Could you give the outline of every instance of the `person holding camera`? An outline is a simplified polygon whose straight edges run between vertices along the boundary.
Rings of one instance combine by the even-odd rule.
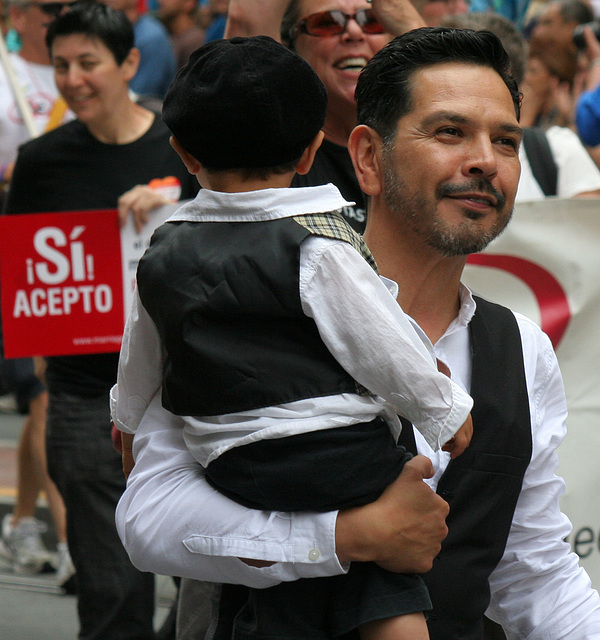
[[[545,5],[538,16],[536,24],[531,33],[531,39],[545,44],[552,49],[564,49],[576,53],[576,48],[573,39],[573,30],[579,25],[591,22],[593,18],[593,12],[589,5],[581,0],[550,0]]]
[[[522,88],[524,96],[520,125],[526,127],[537,126],[546,130],[555,125],[574,129],[574,112],[576,95],[578,95],[578,50],[573,38],[574,30],[580,25],[590,22],[593,18],[593,14],[589,6],[580,0],[550,0],[541,11],[529,40],[529,51],[525,79]]]
[[[584,78],[584,90],[577,103],[575,114],[577,130],[582,141],[589,147],[597,147],[600,143],[600,22],[583,25],[579,35],[583,40],[583,55],[587,58],[588,64],[587,71]]]

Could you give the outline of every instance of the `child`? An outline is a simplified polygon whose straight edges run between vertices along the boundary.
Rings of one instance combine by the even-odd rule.
[[[472,400],[437,369],[400,307],[376,273],[376,266],[366,246],[335,211],[347,204],[333,185],[289,189],[294,173],[307,173],[321,141],[326,105],[326,90],[306,61],[268,37],[219,40],[198,49],[173,82],[164,103],[163,118],[173,134],[172,144],[203,188],[195,200],[181,207],[156,233],[137,270],[138,297],[125,331],[117,385],[112,393],[113,417],[119,429],[133,434],[150,400],[162,385],[163,407],[184,418],[186,443],[213,486],[235,500],[252,508],[287,511],[340,509],[373,502],[399,474],[408,454],[395,444],[400,428],[397,413],[412,421],[434,449],[442,447],[457,457],[470,442]],[[252,590],[241,624],[255,629],[243,637],[334,638],[358,628],[363,639],[428,639],[424,612],[432,606],[420,577],[393,574],[372,563],[353,563],[347,575],[285,583],[265,590]]]

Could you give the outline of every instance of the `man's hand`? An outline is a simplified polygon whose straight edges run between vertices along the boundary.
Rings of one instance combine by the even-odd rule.
[[[595,60],[600,57],[600,41],[596,37],[591,27],[588,25],[583,29],[586,48],[585,52],[590,62]]]
[[[419,12],[426,0],[372,0],[372,7],[379,21],[384,27],[387,33],[394,37],[405,33],[413,29],[425,26],[425,23]]]
[[[230,0],[228,7],[228,18],[225,31],[225,38],[230,38],[236,36],[247,36],[267,35],[280,42],[280,26],[286,9],[290,0]]]
[[[520,124],[523,127],[529,127],[534,125],[538,115],[542,109],[545,99],[545,93],[541,92],[539,88],[533,86],[524,80],[519,86],[522,93],[522,98]],[[557,78],[553,78],[552,82],[553,84],[552,91],[556,90],[559,82]]]
[[[340,511],[336,524],[336,552],[340,562],[363,561],[373,561],[389,571],[400,573],[422,573],[428,571],[441,548],[441,543],[448,531],[445,521],[449,511],[449,505],[422,480],[432,476],[434,471],[430,460],[420,454],[408,462],[397,480],[388,487],[376,502],[363,506]]]
[[[148,221],[148,211],[171,202],[158,192],[147,185],[137,185],[125,193],[119,198],[118,203],[119,223],[121,227],[124,226],[128,216],[132,215],[136,232],[140,233],[143,227]]]
[[[468,418],[458,431],[455,434],[442,448],[442,450],[450,453],[452,460],[460,455],[461,455],[468,446],[471,440],[473,433],[473,424],[471,414],[469,414]]]

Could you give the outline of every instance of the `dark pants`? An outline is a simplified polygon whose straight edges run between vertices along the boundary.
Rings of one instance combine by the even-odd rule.
[[[386,487],[396,479],[410,455],[395,442],[386,421],[378,418],[369,423],[305,433],[285,438],[263,440],[227,451],[208,466],[206,478],[224,493],[251,508],[286,511],[310,510],[321,511],[359,506],[376,500]],[[392,574],[371,563],[353,563],[348,574],[324,578],[305,579],[285,583],[266,589],[242,590],[224,584],[220,596],[219,624],[213,640],[329,640],[342,637],[364,623],[431,609],[431,603],[424,582],[419,576]]]
[[[416,575],[399,575],[384,571],[372,563],[353,563],[348,574],[324,578],[302,579],[292,582],[285,582],[267,589],[252,589],[236,585],[220,584],[221,593],[217,593],[217,612],[213,616],[213,635],[207,636],[214,640],[344,640],[356,637],[355,633],[359,626],[367,622],[430,610],[431,604],[427,590],[421,577]]]
[[[115,523],[115,508],[125,486],[120,456],[112,447],[108,397],[82,398],[62,394],[56,395],[50,394],[47,430],[48,472],[62,495],[67,510],[67,530],[69,549],[77,572],[78,594],[78,608],[81,640],[149,640],[153,639],[154,589],[154,575],[137,571],[132,565],[117,534]]]

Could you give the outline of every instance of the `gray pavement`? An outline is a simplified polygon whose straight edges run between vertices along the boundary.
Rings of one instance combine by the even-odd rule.
[[[11,567],[0,558],[0,640],[76,640],[78,632],[76,596],[65,594],[55,586],[55,573],[45,573],[32,576],[14,575]],[[16,449],[23,419],[17,415],[0,411],[0,519],[13,508],[15,496],[16,458]],[[163,576],[157,576],[157,583],[155,627],[159,628],[168,613],[175,598],[175,589],[171,579]],[[49,524],[49,530],[43,537],[47,547],[53,550],[56,542],[46,505],[41,501],[36,516]]]

